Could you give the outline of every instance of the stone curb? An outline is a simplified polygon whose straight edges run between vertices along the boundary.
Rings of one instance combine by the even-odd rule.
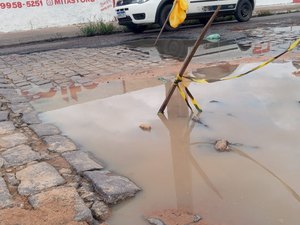
[[[55,199],[67,200],[72,203],[76,213],[73,219],[75,221],[85,221],[91,224],[98,224],[97,220],[101,222],[105,221],[111,214],[109,207],[104,203],[113,204],[127,198],[132,197],[141,189],[128,179],[124,177],[115,175],[108,175],[108,172],[102,171],[104,167],[102,165],[90,158],[88,154],[80,150],[72,140],[67,137],[60,134],[61,132],[57,127],[51,124],[43,123],[39,120],[37,112],[32,107],[27,99],[18,95],[11,82],[7,78],[9,71],[0,75],[0,208],[15,207],[19,207],[23,208],[25,204],[31,204],[32,208],[37,208],[41,205],[46,204],[49,198],[44,196],[51,196]],[[102,191],[98,192],[104,187],[109,187],[113,192],[106,193]],[[102,175],[103,179],[101,182],[93,177]],[[24,198],[30,201],[22,202]],[[7,84],[2,87],[1,84]]]

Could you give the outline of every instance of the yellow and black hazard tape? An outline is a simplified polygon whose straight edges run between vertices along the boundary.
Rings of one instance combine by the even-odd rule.
[[[184,83],[181,83],[182,81],[182,77],[178,75],[177,74],[176,80],[173,82],[177,85],[178,91],[179,89],[180,94],[186,103],[188,107],[189,107],[192,112],[193,110],[189,103],[188,99],[189,97],[192,102],[192,103],[196,109],[200,112],[202,112],[202,110],[200,106],[195,99],[187,87]],[[183,86],[187,94],[187,96],[185,93],[182,88],[181,88],[179,83]]]
[[[188,107],[193,111],[189,103],[188,99],[189,97],[191,101],[195,108],[200,112],[202,112],[202,110],[200,106],[195,99],[191,93],[188,89],[186,85],[182,82],[183,78],[185,78],[193,82],[200,83],[211,83],[219,81],[230,80],[234,79],[239,78],[264,67],[270,63],[296,48],[300,43],[300,38],[299,38],[291,44],[287,50],[286,50],[282,53],[264,62],[252,69],[251,69],[244,73],[237,75],[229,77],[226,77],[218,79],[198,79],[194,77],[186,76],[182,76],[177,75],[176,80],[175,78],[174,84],[176,84],[181,95],[187,104]],[[179,83],[183,86],[187,94],[187,96],[180,86]]]

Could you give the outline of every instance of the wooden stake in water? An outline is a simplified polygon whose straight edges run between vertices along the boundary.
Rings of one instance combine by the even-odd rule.
[[[195,43],[191,51],[187,56],[180,70],[178,75],[181,77],[182,77],[195,53],[199,46],[203,40],[206,34],[212,23],[215,19],[219,12],[221,8],[221,6],[218,6],[216,10],[210,19],[201,32],[199,37]],[[164,113],[164,111],[168,104],[177,86],[177,85],[174,80],[174,82],[173,85],[164,101],[159,110],[158,113]]]

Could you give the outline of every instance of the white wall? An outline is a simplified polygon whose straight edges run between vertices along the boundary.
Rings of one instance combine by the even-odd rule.
[[[27,30],[39,28],[51,27],[68,25],[81,23],[98,20],[109,21],[114,20],[113,0],[39,0],[44,4],[39,6],[29,7],[26,4],[27,0],[0,0],[0,28],[0,32],[6,32],[22,30]],[[14,2],[21,2],[14,8],[7,8],[7,2],[11,3]],[[69,4],[55,4],[55,1],[69,3]],[[1,9],[4,3],[5,5],[5,9]]]
[[[115,0],[39,0],[36,2],[42,2],[42,4],[37,4],[33,7],[31,3],[35,1],[21,0],[0,0],[0,32],[6,32],[35,29],[40,28],[62,26],[75,24],[98,20],[109,21],[115,20],[115,14],[113,8],[114,2]],[[290,3],[294,0],[257,0],[257,5],[262,5],[283,4]],[[14,7],[7,8],[8,5],[14,3]]]

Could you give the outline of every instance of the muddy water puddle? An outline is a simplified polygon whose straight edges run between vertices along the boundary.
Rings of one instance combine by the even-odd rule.
[[[145,39],[132,41],[127,43],[128,48],[135,50],[138,50],[143,53],[163,60],[171,60],[184,61],[184,60],[188,53],[192,48],[196,40],[181,39],[177,38],[171,39],[160,39],[154,47],[155,39]],[[240,40],[241,44],[235,40],[230,40],[226,41],[222,41],[210,42],[206,41],[200,46],[195,55],[194,59],[202,58],[206,61],[210,61],[212,57],[215,59],[222,60],[227,54],[227,58],[233,56],[237,54],[241,56],[247,56],[251,55],[251,43],[244,44],[245,40]],[[206,57],[203,56],[208,56],[208,58]]]
[[[270,55],[278,53],[288,48],[292,41],[297,39],[300,34],[300,26],[293,26],[283,27],[277,26],[279,27],[269,27],[262,29],[254,29],[243,31],[239,38],[233,39],[225,39],[222,35],[220,39],[208,41],[204,40],[202,45],[197,50],[193,60],[199,60],[203,62],[212,62],[233,59],[242,58],[251,56]],[[155,46],[154,45],[156,38],[141,39],[128,42],[125,44],[128,48],[162,60],[170,60],[183,61],[193,46],[196,40],[190,39],[185,39],[178,37],[174,37],[170,39],[163,38],[160,38]]]
[[[113,208],[113,215],[108,222],[113,225],[148,224],[142,217],[156,211],[171,209],[182,209],[199,214],[210,224],[235,225],[298,225],[300,220],[300,184],[299,179],[300,163],[299,139],[300,125],[300,96],[299,92],[300,78],[293,75],[296,68],[292,62],[272,64],[243,78],[233,80],[200,85],[191,83],[190,89],[205,111],[197,117],[191,117],[182,99],[176,91],[166,112],[166,117],[159,117],[156,113],[164,98],[169,84],[161,85],[112,96],[42,113],[41,117],[44,121],[56,124],[64,133],[70,137],[84,150],[91,153],[110,170],[128,177],[143,189],[137,196]],[[220,138],[225,138],[232,143],[233,151],[221,153],[215,150],[213,143]],[[257,64],[239,65],[232,74],[244,72]],[[138,127],[142,123],[150,123],[152,131],[143,131]]]

